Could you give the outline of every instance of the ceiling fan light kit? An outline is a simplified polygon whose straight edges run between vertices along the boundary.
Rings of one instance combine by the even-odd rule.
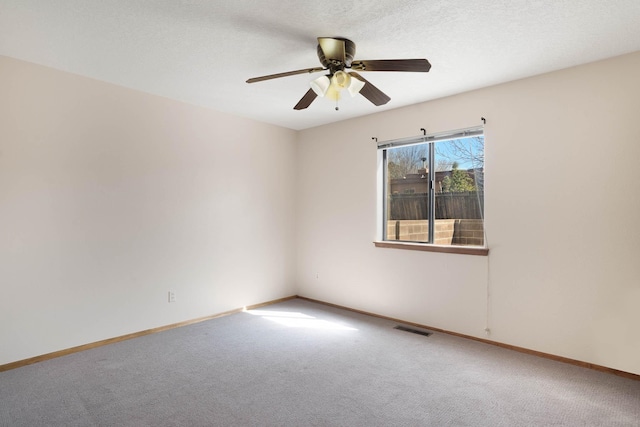
[[[355,43],[348,39],[335,37],[318,37],[317,55],[323,67],[315,67],[247,79],[247,83],[251,83],[299,74],[329,71],[328,74],[315,79],[310,82],[310,88],[294,108],[298,110],[305,109],[319,96],[338,101],[344,88],[352,97],[360,93],[376,106],[387,104],[390,98],[358,73],[345,71],[346,68],[363,72],[376,71],[428,72],[432,66],[427,59],[364,60],[354,61],[355,51]]]
[[[324,97],[327,92],[331,84],[330,77],[325,75],[317,78],[310,82],[310,86],[313,91],[319,96]]]
[[[346,89],[351,96],[353,97],[358,94],[365,84],[365,83],[350,76],[349,74],[343,71],[338,71],[332,76],[326,75],[318,78],[310,82],[310,86],[317,95],[321,97],[326,97],[333,100],[339,100],[341,91]]]
[[[365,83],[357,79],[351,77],[350,81],[351,81],[347,89],[351,96],[354,97],[359,93],[365,85]]]

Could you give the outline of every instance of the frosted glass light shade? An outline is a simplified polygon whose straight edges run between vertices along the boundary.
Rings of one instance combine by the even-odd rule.
[[[326,76],[322,76],[310,82],[311,89],[320,97],[324,97],[328,90],[331,84],[330,79]]]
[[[355,78],[350,78],[351,81],[347,89],[351,96],[352,97],[356,96],[364,86],[366,84],[365,83]]]
[[[337,101],[339,100],[341,96],[341,92],[339,86],[335,85],[330,85],[330,86],[325,95],[325,98],[331,99],[332,100]]]
[[[328,98],[332,100],[340,100],[342,89],[347,89],[349,93],[352,97],[358,94],[365,84],[364,82],[352,77],[347,73],[343,71],[338,71],[329,78],[328,76],[322,76],[310,82],[310,87],[318,96]]]
[[[332,85],[338,86],[335,88],[339,90],[340,90],[345,88],[349,86],[351,79],[350,75],[343,71],[338,71],[332,76],[331,81]]]

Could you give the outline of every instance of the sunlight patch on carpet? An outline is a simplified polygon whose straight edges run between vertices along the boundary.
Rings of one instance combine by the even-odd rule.
[[[338,323],[320,319],[298,312],[271,311],[267,310],[247,310],[243,312],[253,315],[260,316],[264,319],[289,327],[298,328],[318,329],[327,330],[344,330],[357,331],[357,329],[349,326]]]

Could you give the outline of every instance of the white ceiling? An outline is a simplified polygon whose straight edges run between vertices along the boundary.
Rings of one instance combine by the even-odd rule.
[[[56,68],[131,88],[294,129],[305,128],[403,106],[640,50],[640,0],[388,0],[319,1],[287,0],[0,0],[0,54]],[[363,72],[364,76],[392,98],[386,106],[376,107],[361,96],[340,100],[340,111],[327,99],[316,99],[307,110],[297,111],[291,109],[308,89],[308,82],[321,74],[295,76],[246,85],[246,78],[321,65],[316,57],[317,36],[342,36],[356,42],[356,59],[428,58],[433,67],[429,73]]]

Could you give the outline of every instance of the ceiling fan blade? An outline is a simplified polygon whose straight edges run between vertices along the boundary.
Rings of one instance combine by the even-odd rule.
[[[349,74],[353,77],[365,83],[365,84],[359,93],[375,105],[378,106],[386,104],[391,98],[356,72],[350,72]]]
[[[351,66],[354,69],[361,71],[390,71],[413,72],[428,72],[432,66],[427,59],[393,59],[391,60],[362,60],[354,61]]]
[[[341,39],[325,37],[318,37],[318,43],[324,55],[327,60],[336,60],[342,63],[346,62],[345,61],[345,41]]]
[[[319,67],[315,67],[313,68],[309,68],[298,70],[280,73],[262,76],[260,77],[251,78],[246,81],[248,83],[253,83],[272,79],[290,76],[299,74],[312,73],[326,70],[325,68]]]
[[[294,107],[295,110],[300,110],[305,109],[314,101],[317,96],[317,94],[311,89],[310,88],[307,92]]]

